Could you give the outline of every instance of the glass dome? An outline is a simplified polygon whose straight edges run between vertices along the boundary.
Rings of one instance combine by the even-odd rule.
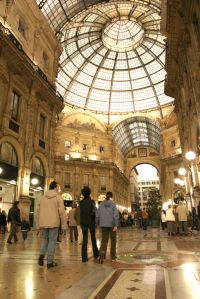
[[[160,32],[160,0],[144,1],[83,1],[73,0],[59,1],[51,0],[41,1],[37,0],[38,5],[40,6],[63,46],[63,52],[61,56],[57,82],[57,88],[67,104],[100,113],[113,114],[154,110],[158,110],[162,111],[162,107],[172,103],[173,99],[164,94],[164,84],[166,72],[164,68],[165,60],[165,45],[164,38]]]

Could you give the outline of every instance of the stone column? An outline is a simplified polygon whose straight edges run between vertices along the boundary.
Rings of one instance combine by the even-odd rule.
[[[22,168],[20,172],[21,172],[21,179],[19,182],[19,196],[20,206],[21,218],[25,217],[28,221],[29,217],[29,214],[30,210],[31,200],[29,196],[30,178],[30,169],[26,168]]]
[[[26,218],[24,219],[29,220],[29,214],[30,210],[31,200],[29,196],[21,195],[20,194],[19,199],[20,205],[19,205],[21,217],[21,219]]]

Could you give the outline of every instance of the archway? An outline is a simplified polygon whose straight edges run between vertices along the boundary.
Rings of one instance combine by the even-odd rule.
[[[157,168],[154,165],[145,163],[138,163],[132,170],[130,174],[130,196],[132,204],[132,208],[133,210],[142,209],[146,207],[146,203],[148,199],[148,196],[149,192],[152,188],[156,188],[159,189],[159,177]]]

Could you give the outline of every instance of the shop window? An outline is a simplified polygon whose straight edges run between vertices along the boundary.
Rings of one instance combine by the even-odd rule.
[[[20,96],[17,92],[13,90],[12,92],[11,105],[11,118],[16,121],[18,121],[19,108]]]
[[[8,143],[2,143],[0,146],[0,160],[4,162],[14,166],[18,166],[18,161],[16,152],[12,145]]]

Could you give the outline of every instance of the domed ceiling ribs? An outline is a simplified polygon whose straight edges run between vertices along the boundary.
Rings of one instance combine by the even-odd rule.
[[[120,114],[132,112],[143,112],[151,110],[159,110],[162,118],[162,107],[170,104],[174,100],[164,94],[164,90],[165,72],[164,68],[165,58],[165,44],[163,38],[160,33],[160,0],[105,1],[93,0],[84,1],[72,0],[47,0],[42,9],[54,31],[59,32],[64,51],[61,56],[57,82],[57,88],[67,104],[100,113],[109,114]],[[36,0],[39,5],[41,0]]]
[[[160,148],[160,128],[159,123],[151,119],[144,117],[132,117],[123,121],[116,126],[113,131],[113,137],[116,142],[119,146],[125,157],[128,153],[128,152],[137,147],[150,147],[154,149],[159,152]]]

